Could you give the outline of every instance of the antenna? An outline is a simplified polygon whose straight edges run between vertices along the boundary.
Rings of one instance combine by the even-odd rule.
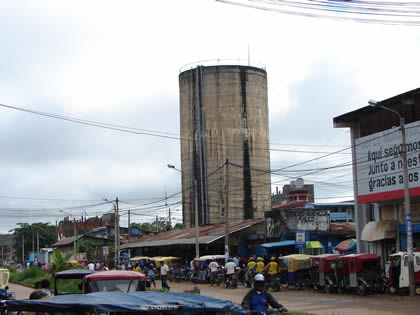
[[[248,66],[250,66],[250,46],[248,42]]]

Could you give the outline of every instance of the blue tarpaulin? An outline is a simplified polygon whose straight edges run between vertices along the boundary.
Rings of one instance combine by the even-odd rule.
[[[295,244],[295,240],[284,240],[286,241],[274,242],[270,243],[266,243],[262,244],[263,247],[268,248],[276,247],[289,246],[294,246]]]
[[[129,293],[111,292],[101,292],[86,294],[74,294],[55,296],[44,299],[36,300],[9,300],[5,302],[9,311],[58,312],[74,312],[78,313],[95,311],[100,312],[128,312],[145,313],[153,311],[158,311],[167,314],[195,314],[205,312],[231,312],[235,314],[246,314],[246,311],[240,307],[227,300],[222,300],[206,296],[187,293],[167,292],[168,293],[145,291],[140,292]]]

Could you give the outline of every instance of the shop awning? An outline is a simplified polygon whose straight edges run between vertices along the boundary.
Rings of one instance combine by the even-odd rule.
[[[294,246],[295,244],[295,240],[287,240],[278,242],[265,243],[260,246],[262,246],[266,248],[278,247],[289,246]]]
[[[377,241],[385,239],[394,239],[396,236],[396,222],[393,220],[385,220],[383,221],[372,221],[367,223],[363,229],[361,235],[361,240],[371,242]]]
[[[323,248],[323,245],[318,241],[307,241],[306,244],[306,248],[313,249],[319,249]]]

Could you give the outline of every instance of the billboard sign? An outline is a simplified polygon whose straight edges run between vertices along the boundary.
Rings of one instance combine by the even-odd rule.
[[[358,197],[359,203],[375,202],[403,198],[404,194],[403,174],[402,145],[401,129],[399,127],[377,133],[364,137],[355,140],[356,170],[357,175]],[[420,120],[412,123],[405,125],[406,137],[407,158],[409,186],[411,196],[416,196],[420,194]]]

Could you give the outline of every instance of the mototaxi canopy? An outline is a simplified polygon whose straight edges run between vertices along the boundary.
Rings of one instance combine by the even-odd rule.
[[[80,294],[53,296],[45,299],[33,300],[9,300],[4,302],[8,311],[58,312],[72,312],[76,313],[91,312],[120,312],[149,313],[155,311],[166,314],[202,314],[208,312],[221,312],[237,314],[246,314],[245,310],[229,301],[205,296],[187,293],[169,292],[165,293],[148,291],[127,293],[115,292],[100,292],[85,294]]]

